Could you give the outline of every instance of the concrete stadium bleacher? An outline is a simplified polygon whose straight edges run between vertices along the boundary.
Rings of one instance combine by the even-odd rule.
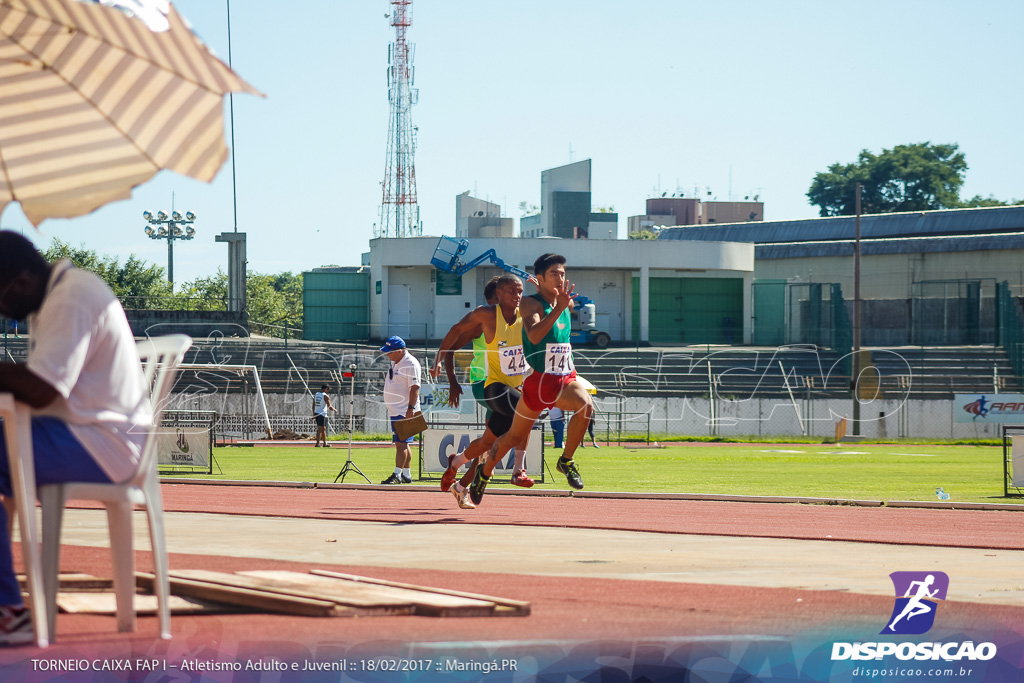
[[[716,395],[725,397],[786,396],[791,390],[796,397],[849,397],[849,376],[835,351],[805,346],[771,348],[703,346],[699,347],[651,348],[573,349],[578,373],[592,382],[603,395],[642,396],[706,396],[709,392],[708,366]],[[286,393],[314,391],[326,382],[336,394],[349,383],[340,377],[352,363],[356,364],[356,393],[380,393],[388,362],[375,344],[340,344],[264,338],[214,338],[196,339],[184,362],[212,367],[181,372],[174,391],[254,392],[251,374],[241,374],[216,366],[238,364],[256,366],[264,393]],[[1024,393],[1024,385],[1014,373],[1005,351],[997,346],[969,347],[903,347],[869,350],[873,368],[865,371],[865,382],[875,373],[881,394],[945,399],[956,393]],[[27,354],[27,337],[7,337],[5,360],[24,361]],[[463,350],[455,356],[463,380],[472,354]],[[427,354],[432,362],[436,346],[411,348],[422,364]]]

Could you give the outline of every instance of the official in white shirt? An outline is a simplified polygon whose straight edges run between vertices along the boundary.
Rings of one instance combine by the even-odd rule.
[[[394,424],[397,420],[412,417],[420,410],[419,398],[421,366],[414,356],[407,351],[405,342],[400,336],[391,336],[381,348],[381,352],[387,355],[391,363],[384,382],[384,398],[392,427],[393,441],[396,446],[396,465],[393,473],[381,483],[390,485],[412,483],[411,472],[411,451],[409,444],[413,442],[414,436],[402,441],[395,432]]]

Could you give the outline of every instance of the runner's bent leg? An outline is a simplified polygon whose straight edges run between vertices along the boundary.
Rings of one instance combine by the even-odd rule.
[[[499,438],[491,448],[484,464],[483,474],[489,477],[493,471],[495,466],[508,451],[524,439],[528,439],[530,430],[541,411],[531,410],[521,398],[516,407],[516,413],[511,427],[508,432]]]
[[[567,460],[572,459],[574,453],[581,443],[587,431],[587,427],[593,411],[591,397],[578,382],[574,381],[564,387],[555,405],[564,411],[574,411],[574,415],[569,422],[566,437],[565,447],[561,457]]]

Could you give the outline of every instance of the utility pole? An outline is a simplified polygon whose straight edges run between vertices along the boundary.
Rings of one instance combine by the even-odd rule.
[[[852,435],[861,436],[859,389],[860,367],[861,327],[861,295],[860,291],[861,267],[861,201],[862,185],[858,182],[855,188],[855,239],[854,262],[854,300],[853,323],[853,356],[851,366],[851,388],[853,395],[852,417],[853,415]]]

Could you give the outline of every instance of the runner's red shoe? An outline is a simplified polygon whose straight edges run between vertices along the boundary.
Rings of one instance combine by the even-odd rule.
[[[511,483],[517,486],[528,488],[534,486],[535,480],[528,476],[525,471],[519,471],[514,474],[511,479]]]
[[[457,471],[450,465],[455,456],[450,454],[449,459],[449,465],[442,477],[440,485],[442,492],[448,492],[455,481],[457,477]]]

